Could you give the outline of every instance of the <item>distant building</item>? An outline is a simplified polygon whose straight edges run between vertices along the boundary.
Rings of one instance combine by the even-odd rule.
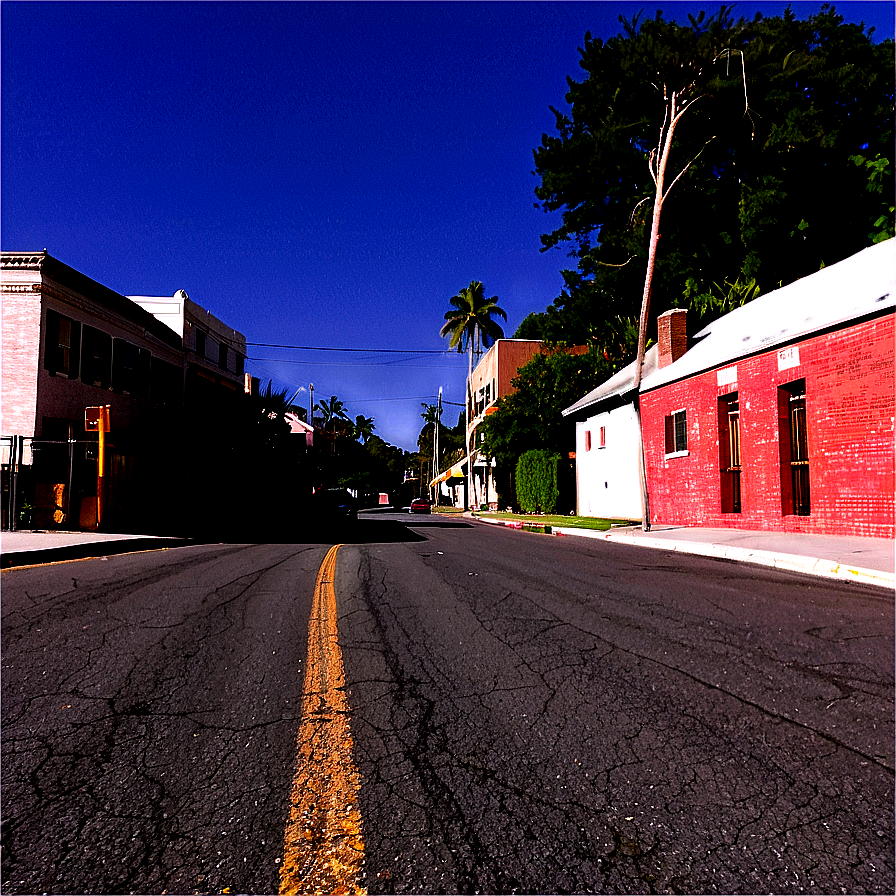
[[[757,299],[727,314],[696,335],[691,346],[679,359],[644,378],[640,394],[652,523],[894,537],[894,329],[896,240],[888,240]]]
[[[123,531],[152,527],[154,517],[167,511],[164,496],[174,497],[180,484],[179,428],[185,409],[185,395],[202,391],[188,385],[198,378],[221,389],[241,388],[245,340],[179,293],[184,332],[127,298],[43,252],[2,252],[2,406],[0,410],[4,473],[3,525],[8,527],[23,502],[34,506],[33,524],[42,527],[91,528],[95,525],[97,480],[96,433],[85,432],[85,408],[109,405],[111,419],[104,522]],[[198,351],[195,333],[206,332],[206,351]],[[209,357],[211,339],[217,340],[217,361]],[[13,478],[19,491],[18,504],[12,491]],[[186,347],[183,332],[194,334]]]
[[[246,348],[245,337],[190,299],[185,290],[179,290],[171,297],[127,296],[131,301],[150,313],[180,337],[186,364],[186,399],[189,404],[193,392],[198,401],[209,388],[221,387],[234,391],[243,391]]]
[[[498,400],[516,392],[512,382],[520,368],[544,351],[544,344],[541,340],[498,339],[483,355],[472,372],[466,404],[467,436],[471,454],[437,477],[430,485],[450,489],[456,503],[463,503],[462,491],[457,485],[466,481],[469,491],[467,505],[477,509],[485,505],[497,510],[498,496],[495,475],[496,469],[494,459],[485,456],[481,451],[482,437],[478,430],[482,423],[496,408]],[[583,354],[588,351],[585,345],[561,350],[573,354]]]

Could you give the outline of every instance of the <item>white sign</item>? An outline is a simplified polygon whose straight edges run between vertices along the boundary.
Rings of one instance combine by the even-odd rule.
[[[722,369],[717,371],[717,385],[720,386],[730,385],[736,383],[738,378],[737,369],[737,365]]]
[[[778,370],[781,371],[797,367],[800,365],[799,346],[792,346],[792,347],[780,350],[778,353]]]

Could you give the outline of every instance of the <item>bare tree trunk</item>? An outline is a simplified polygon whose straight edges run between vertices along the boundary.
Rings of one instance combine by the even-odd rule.
[[[655,154],[651,154],[651,172],[655,181],[656,189],[647,264],[639,324],[639,334],[634,383],[635,405],[639,437],[639,470],[641,489],[642,529],[648,532],[650,528],[650,510],[639,393],[646,347],[646,334],[658,242],[660,234],[660,222],[664,198],[664,187],[665,175],[675,127],[680,114],[676,110],[676,95],[672,92],[667,111],[668,131],[665,120],[661,131],[659,144]],[[654,157],[656,161],[656,170],[652,169]]]

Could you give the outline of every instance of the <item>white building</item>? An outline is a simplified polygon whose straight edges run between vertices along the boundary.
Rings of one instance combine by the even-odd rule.
[[[638,398],[634,389],[636,361],[627,366],[563,412],[564,416],[576,419],[576,448],[577,508],[580,515],[614,519],[640,520],[642,516],[641,489],[643,465],[636,402]],[[656,371],[672,364],[687,352],[686,309],[672,309],[657,317],[657,343],[645,353],[642,371],[642,381]]]
[[[564,411],[562,416],[576,419],[575,457],[576,461],[576,502],[578,515],[614,519],[641,519],[641,504],[639,434],[634,399],[635,362],[633,362]],[[643,376],[656,370],[657,348],[655,344],[645,354]]]

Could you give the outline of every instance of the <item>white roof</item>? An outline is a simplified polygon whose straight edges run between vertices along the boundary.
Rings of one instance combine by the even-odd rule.
[[[571,406],[562,412],[562,416],[568,416],[614,397],[623,395],[633,389],[634,383],[636,362],[632,362]],[[656,369],[658,348],[654,344],[645,352],[642,376],[646,377]]]
[[[695,344],[677,361],[644,377],[640,390],[648,391],[661,385],[730,363],[737,359],[894,306],[896,297],[896,240],[891,239],[867,248],[838,263],[822,269],[789,285],[759,297],[715,321],[694,337]]]

